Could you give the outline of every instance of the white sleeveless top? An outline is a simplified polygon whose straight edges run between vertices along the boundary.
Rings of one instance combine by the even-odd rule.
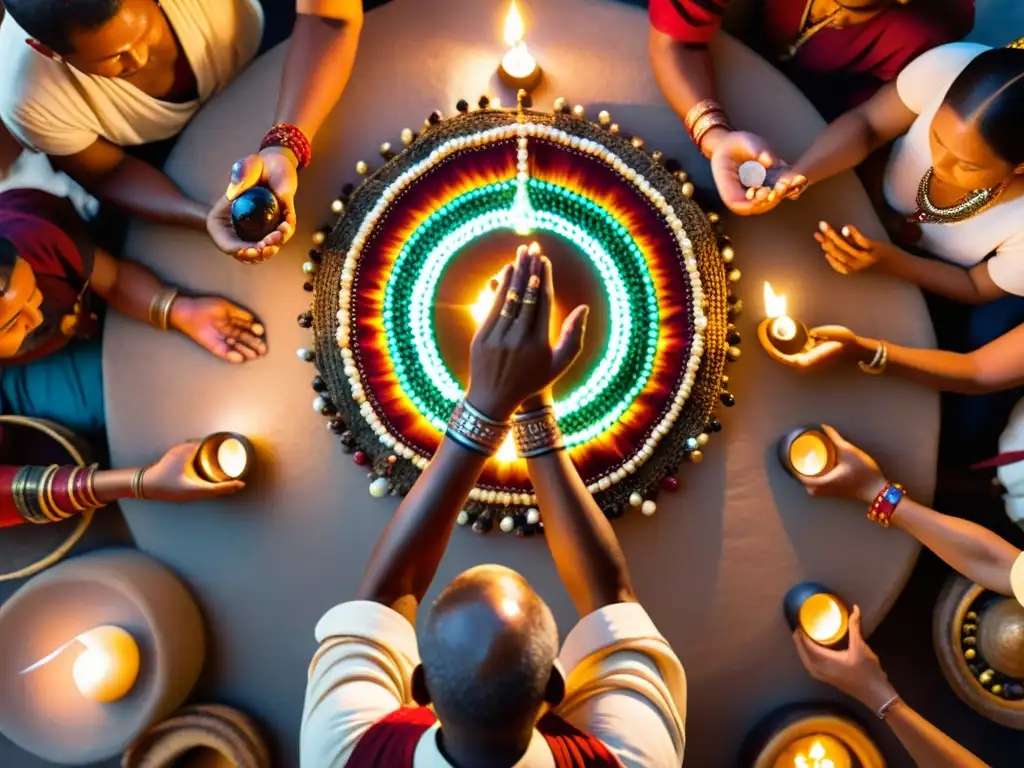
[[[197,80],[199,99],[185,103],[171,103],[150,96],[123,79],[86,75],[62,62],[40,55],[26,44],[27,35],[8,13],[0,27],[0,53],[4,62],[0,70],[0,117],[14,136],[27,147],[53,156],[77,155],[102,137],[119,146],[139,145],[168,138],[180,132],[203,103],[234,80],[258,51],[263,29],[263,11],[257,0],[161,0],[161,5],[182,46]]]
[[[923,54],[904,69],[897,78],[897,89],[903,104],[919,115],[908,132],[896,142],[887,167],[885,179],[885,196],[889,205],[899,213],[910,216],[916,209],[916,199],[919,183],[932,163],[929,143],[930,125],[951,84],[973,59],[989,47],[978,44],[961,42],[944,45]],[[991,254],[996,253],[987,263],[989,274],[995,284],[1008,293],[1024,296],[1024,196],[1006,203],[995,205],[978,215],[956,224],[928,223],[921,225],[922,237],[917,246],[944,260],[970,269],[983,261]]]

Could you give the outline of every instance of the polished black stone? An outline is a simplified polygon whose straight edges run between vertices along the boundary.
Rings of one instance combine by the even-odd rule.
[[[352,447],[353,449],[356,445],[356,437],[351,431],[347,431],[342,434],[340,439],[342,444],[347,447]]]
[[[330,416],[337,413],[337,409],[334,403],[324,395],[321,395],[321,401],[319,404],[319,412],[323,415]]]
[[[310,260],[316,263],[322,262],[323,257],[323,253],[321,249],[317,248],[309,251],[309,256]]]
[[[431,125],[436,125],[440,123],[443,118],[442,114],[438,110],[431,113],[428,119]]]
[[[488,108],[490,104],[490,100],[488,96],[484,95],[485,96],[481,96],[478,102],[479,109],[484,109]]]
[[[231,214],[232,224],[237,235],[246,242],[257,243],[276,229],[281,221],[281,212],[277,199],[267,187],[257,186],[245,191],[234,200],[231,206]]]
[[[307,292],[313,292],[314,288],[313,284],[309,282],[307,282],[303,284],[303,289]]]
[[[722,392],[720,395],[720,399],[723,405],[727,407],[731,407],[735,405],[736,401],[735,397],[732,393],[728,392]]]
[[[732,331],[727,334],[727,341],[732,345],[737,345],[741,343],[742,339],[741,334],[737,331]]]
[[[469,108],[468,102],[464,99],[460,99],[456,104],[456,108],[460,113],[464,113],[468,112]]]
[[[312,387],[314,391],[318,393],[322,393],[326,391],[327,387],[326,383],[322,377],[316,376],[312,381]]]
[[[299,326],[303,328],[310,328],[313,322],[313,317],[311,313],[305,312],[298,315],[297,321]]]
[[[707,424],[706,431],[712,433],[717,433],[721,431],[722,427],[721,423],[715,418],[711,418]]]
[[[344,419],[341,417],[335,417],[328,422],[328,429],[332,432],[339,435],[343,434],[347,428]]]
[[[493,521],[489,511],[485,511],[479,515],[473,523],[472,528],[476,533],[488,533],[493,527]]]

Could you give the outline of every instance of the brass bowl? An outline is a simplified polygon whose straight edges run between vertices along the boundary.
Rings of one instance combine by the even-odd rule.
[[[782,718],[766,741],[753,754],[750,768],[775,768],[786,755],[791,746],[797,741],[816,736],[826,736],[841,743],[849,752],[851,759],[849,764],[858,768],[886,768],[885,759],[866,731],[854,721],[846,717],[824,709],[798,708]]]
[[[1024,667],[1024,609],[1014,600],[991,592],[959,575],[952,575],[942,590],[933,613],[933,642],[943,675],[958,697],[980,714],[996,723],[1018,730],[1024,730]]]

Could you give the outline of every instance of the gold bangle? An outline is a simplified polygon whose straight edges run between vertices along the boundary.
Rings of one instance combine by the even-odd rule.
[[[28,482],[28,478],[31,473],[31,467],[22,467],[16,473],[11,486],[13,500],[16,508],[22,518],[30,522],[36,523],[41,522],[36,517],[27,502],[25,497],[27,490]]]
[[[888,347],[885,341],[879,341],[879,347],[871,363],[866,364],[862,361],[858,361],[858,366],[860,370],[870,375],[879,375],[883,374],[887,366],[888,356]]]
[[[164,288],[156,293],[151,302],[149,310],[149,320],[151,325],[161,330],[168,330],[168,324],[171,308],[178,295],[177,289],[173,288]]]
[[[704,156],[710,159],[712,153],[704,149],[703,144],[704,140],[709,132],[714,129],[720,127],[731,131],[732,129],[724,113],[710,113],[699,121],[692,134],[692,139],[694,143]]]
[[[66,511],[56,503],[53,494],[53,487],[55,479],[61,468],[54,464],[55,470],[50,474],[45,483],[44,488],[47,501],[52,511],[61,519],[67,519],[71,517],[72,513]]]
[[[87,495],[87,500],[94,509],[98,509],[107,506],[98,499],[95,490],[95,475],[98,468],[98,464],[93,464],[88,469],[88,476],[86,480],[85,487]]]
[[[712,112],[720,112],[724,113],[724,109],[720,103],[713,99],[704,99],[696,104],[688,110],[684,118],[684,122],[687,132],[692,133],[693,127],[699,119]]]
[[[46,468],[39,482],[39,486],[37,492],[39,505],[45,516],[53,522],[59,522],[62,518],[49,508],[46,499],[46,491],[49,481],[59,468],[59,465],[51,465]]]
[[[145,498],[143,485],[145,472],[147,471],[148,467],[144,467],[137,470],[133,476],[131,486],[133,498],[140,500],[144,500]]]
[[[73,468],[68,480],[68,486],[67,490],[69,499],[73,507],[76,512],[82,512],[88,508],[75,497],[75,487],[76,479],[83,470],[83,467],[78,466]]]
[[[169,330],[169,321],[171,312],[173,305],[178,297],[178,292],[175,288],[169,295],[165,302],[161,319],[161,327],[164,331]]]

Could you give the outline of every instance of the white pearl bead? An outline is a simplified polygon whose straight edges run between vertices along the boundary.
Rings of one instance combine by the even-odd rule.
[[[534,508],[529,508],[526,513],[526,520],[527,524],[534,525],[540,522],[541,517],[538,509]]]
[[[647,500],[643,502],[641,507],[641,511],[643,515],[648,516],[655,514],[657,507],[655,501]]]
[[[482,493],[479,488],[474,487],[469,494],[469,498],[474,501],[480,501]]]
[[[370,495],[376,498],[384,497],[388,492],[388,480],[385,478],[376,478],[371,484],[369,488]]]
[[[331,205],[331,209],[333,213],[337,214],[341,214],[344,209],[344,205],[343,201],[339,199],[335,199]]]
[[[500,530],[504,532],[509,533],[513,531],[515,526],[515,522],[512,516],[510,515],[502,518],[499,524]]]
[[[635,508],[641,507],[643,503],[643,499],[639,493],[634,492],[630,495],[629,500],[629,505]]]
[[[321,396],[316,396],[313,401],[312,407],[315,412],[320,413],[322,408],[326,406],[326,399]]]
[[[709,439],[709,435],[705,433],[700,433],[697,438],[698,445],[703,447],[708,443]]]
[[[309,357],[310,353],[308,349],[304,348],[300,348],[296,350],[296,356],[301,360],[305,361],[307,357]]]
[[[464,526],[468,524],[470,520],[470,516],[466,510],[461,510],[458,515],[456,519],[457,525]]]

